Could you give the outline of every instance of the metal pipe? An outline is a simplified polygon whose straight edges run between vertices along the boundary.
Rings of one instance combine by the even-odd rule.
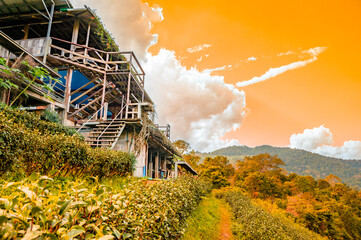
[[[53,17],[55,6],[55,2],[52,0],[51,0],[52,4],[51,8],[51,12],[49,18],[49,22],[47,32],[46,41],[46,45],[44,50],[43,63],[46,64],[46,59],[50,49],[50,37],[52,25]],[[45,9],[47,10],[46,6],[45,4]]]

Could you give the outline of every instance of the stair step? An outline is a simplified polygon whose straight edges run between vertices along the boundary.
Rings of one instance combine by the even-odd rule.
[[[108,125],[110,124],[100,124],[96,126],[99,127],[104,127],[111,126],[112,127],[117,126],[121,127],[119,126],[123,126],[123,124],[113,123],[112,124]]]
[[[104,133],[107,132],[114,132],[118,133],[120,129],[116,128],[118,129],[109,129],[109,128],[105,131],[105,129],[94,129],[94,132],[99,133],[105,132]]]
[[[125,120],[113,120],[115,121],[111,120],[105,120],[100,123],[109,123],[113,121],[113,123],[120,123],[125,124],[124,121]]]
[[[117,132],[104,132],[103,135],[105,134],[109,135],[110,134],[115,134],[119,133],[119,131]],[[98,134],[102,133],[102,131],[98,131],[96,132],[92,132],[89,134]]]
[[[103,139],[95,140],[87,139],[84,141],[89,142],[98,142],[96,141],[101,142],[114,142],[114,140],[107,140]]]
[[[88,144],[91,146],[110,146],[113,144]]]
[[[113,138],[114,139],[118,136],[114,135],[116,136],[101,136],[100,139],[107,138]],[[95,138],[96,139],[100,136],[91,136],[87,138],[90,139],[94,139]]]
[[[111,132],[111,131],[115,132],[119,132],[120,128],[109,128],[105,129],[105,128],[100,129],[96,128],[98,129],[94,129],[94,132],[103,132],[103,131],[107,132]]]

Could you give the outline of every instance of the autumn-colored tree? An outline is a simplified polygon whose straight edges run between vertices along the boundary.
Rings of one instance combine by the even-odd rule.
[[[183,155],[187,153],[191,148],[189,143],[183,140],[177,140],[173,142],[173,143],[179,152],[180,153]]]
[[[332,174],[328,175],[325,179],[331,186],[333,186],[337,183],[340,183],[341,181],[342,180],[338,177]]]
[[[184,160],[194,169],[197,170],[198,168],[198,163],[200,162],[201,158],[200,156],[196,155],[196,154],[193,150],[188,154],[183,155]]]
[[[219,156],[213,158],[207,157],[202,164],[199,165],[200,176],[212,182],[215,188],[218,188],[230,185],[229,179],[234,173],[234,169],[232,165],[228,161],[227,157]]]
[[[285,164],[281,159],[276,156],[278,155],[271,156],[270,154],[266,153],[265,154],[261,154],[250,157],[245,157],[243,161],[238,161],[236,167],[237,165],[237,171],[240,176],[241,177],[245,177],[249,174],[255,172],[260,172],[275,175],[280,175],[283,169],[280,167],[285,165]]]
[[[242,183],[243,186],[253,197],[256,196],[263,198],[280,198],[283,196],[283,192],[282,187],[278,179],[274,177],[270,177],[263,173],[259,172],[254,172],[252,173],[246,177]]]

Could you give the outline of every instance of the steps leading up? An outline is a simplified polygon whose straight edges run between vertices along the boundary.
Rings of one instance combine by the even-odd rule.
[[[107,121],[103,121],[95,126],[90,134],[90,136],[85,140],[90,146],[95,147],[107,147],[113,149],[125,127],[125,122],[117,120],[105,120]]]

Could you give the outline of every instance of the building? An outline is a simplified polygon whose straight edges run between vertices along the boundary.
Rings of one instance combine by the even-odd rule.
[[[154,178],[167,178],[174,175],[175,157],[181,156],[170,140],[170,126],[159,126],[153,123],[155,114],[154,103],[144,88],[145,73],[135,54],[131,51],[120,51],[110,34],[93,11],[86,7],[82,9],[74,9],[71,3],[67,0],[0,0],[0,57],[5,58],[8,66],[13,66],[25,60],[46,68],[54,78],[60,78],[59,82],[52,79],[38,79],[39,83],[25,90],[28,97],[21,102],[22,108],[29,110],[49,108],[58,112],[64,125],[76,128],[85,138],[91,147],[105,147],[135,153],[137,160],[134,176],[146,176]],[[10,99],[13,91],[2,91],[2,102]],[[55,91],[49,91],[43,87],[46,84],[51,85]],[[195,173],[188,165],[189,171]]]

